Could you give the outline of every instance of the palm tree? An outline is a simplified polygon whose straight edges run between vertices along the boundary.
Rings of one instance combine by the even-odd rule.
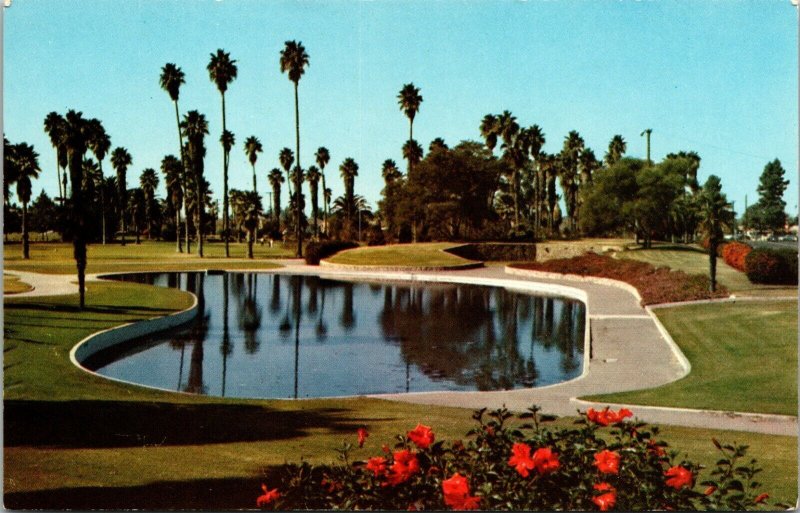
[[[5,136],[4,138],[3,167],[3,183],[4,203],[6,206],[10,206],[10,186],[18,181],[19,173],[17,169],[16,155],[16,145],[11,144]]]
[[[223,148],[224,158],[225,162],[224,167],[225,183],[224,190],[227,194],[227,173],[229,162],[230,152],[235,143],[235,135],[230,131],[224,130],[220,138],[220,141]],[[226,193],[223,203],[223,230],[225,242],[226,253],[226,257],[230,255],[228,250],[230,230],[228,214],[228,197]]]
[[[408,118],[410,124],[409,141],[413,141],[413,122],[423,100],[423,98],[420,94],[420,89],[415,87],[413,83],[407,83],[409,84],[404,84],[398,95],[398,103],[401,111],[403,111]],[[409,160],[409,172],[413,167],[413,162]]]
[[[67,165],[66,154],[64,125],[65,121],[62,115],[55,112],[50,112],[46,117],[44,121],[44,130],[49,136],[52,145],[56,152],[57,171],[60,203],[63,204],[66,193],[66,169]],[[64,169],[63,183],[61,172]]]
[[[311,200],[313,223],[313,232],[315,237],[319,237],[318,226],[318,198],[319,182],[321,177],[321,173],[317,167],[312,165],[308,169],[306,175],[306,179],[309,183]]]
[[[442,137],[438,137],[433,139],[429,145],[429,152],[432,152],[436,150],[446,150],[450,148],[446,143]]]
[[[316,162],[320,170],[322,185],[323,196],[326,189],[326,184],[324,170],[330,159],[330,155],[328,149],[325,147],[319,147],[315,155]],[[324,223],[327,231],[329,210],[328,209],[328,205],[323,199],[323,205]]]
[[[123,147],[116,147],[112,153],[111,158],[111,162],[116,172],[117,177],[118,197],[120,215],[122,238],[121,243],[124,247],[126,244],[125,236],[127,227],[125,214],[128,202],[127,197],[127,186],[126,173],[127,169],[132,163],[132,158],[128,151]]]
[[[16,190],[18,198],[22,204],[22,227],[23,259],[29,259],[29,239],[27,227],[27,206],[31,199],[32,189],[31,178],[37,178],[41,170],[38,161],[38,155],[32,146],[25,143],[16,144],[13,153],[14,166],[16,171]]]
[[[528,128],[527,138],[529,147],[530,155],[534,162],[534,168],[532,190],[533,188],[534,230],[534,237],[537,238],[541,223],[540,212],[541,214],[541,206],[544,199],[544,176],[539,161],[545,141],[545,135],[542,129],[535,124]]]
[[[306,68],[309,64],[309,57],[301,42],[291,41],[287,41],[280,55],[280,69],[282,73],[287,73],[289,78],[294,84],[296,131],[296,146],[297,166],[298,172],[296,178],[295,194],[297,195],[296,206],[296,218],[297,248],[296,257],[302,257],[301,202],[300,200],[300,193],[302,181],[302,168],[300,162],[300,146],[298,84]]]
[[[291,198],[293,194],[292,189],[292,185],[291,181],[292,177],[291,173],[292,171],[292,166],[294,162],[294,154],[291,149],[284,147],[279,154],[279,162],[281,166],[284,170],[286,174],[288,181],[287,185],[288,187],[289,198]]]
[[[167,155],[162,159],[161,170],[164,175],[165,183],[167,190],[167,198],[172,207],[175,211],[176,219],[176,236],[177,252],[182,252],[180,227],[181,225],[181,216],[180,212],[184,202],[184,196],[182,178],[182,174],[183,167],[182,162],[173,155]]]
[[[185,115],[181,125],[181,129],[188,142],[188,150],[187,154],[196,188],[195,196],[198,255],[203,258],[203,227],[205,195],[204,160],[206,150],[204,144],[205,135],[209,133],[208,124],[204,115],[193,109]]]
[[[625,153],[627,145],[625,139],[620,135],[615,135],[610,142],[609,146],[604,158],[606,166],[610,167],[620,160]]]
[[[273,192],[272,196],[273,202],[273,220],[278,221],[280,217],[280,202],[281,184],[285,182],[283,175],[279,169],[273,168],[267,177],[269,181]]]
[[[403,146],[402,150],[403,156],[409,163],[409,174],[415,165],[422,161],[424,155],[422,148],[417,141],[411,139],[406,142]]]
[[[330,207],[332,196],[332,190],[329,188],[324,188],[323,191],[323,200],[325,205],[325,209],[329,214],[330,212]],[[327,222],[327,215],[326,217],[326,224]],[[327,224],[326,226],[326,231],[327,229]]]
[[[244,146],[244,150],[247,155],[253,171],[253,192],[257,193],[257,186],[255,165],[258,158],[258,153],[263,153],[263,148],[261,143],[258,138],[254,136],[250,136],[245,141]]]
[[[344,182],[345,194],[345,212],[348,223],[348,226],[351,221],[351,217],[355,209],[354,196],[354,181],[356,176],[358,176],[358,171],[359,167],[353,158],[347,157],[340,166],[340,174]]]
[[[382,176],[386,184],[389,185],[401,177],[403,177],[395,161],[391,159],[386,159],[382,165]]]
[[[221,95],[222,103],[222,133],[221,142],[224,150],[223,155],[223,230],[225,241],[225,256],[229,258],[229,238],[228,234],[229,230],[228,209],[228,173],[229,155],[231,145],[226,146],[225,140],[226,124],[225,93],[229,84],[237,77],[238,70],[236,64],[236,60],[230,59],[230,54],[219,48],[215,54],[210,54],[211,58],[207,68],[210,80],[215,83]]]
[[[140,186],[143,193],[145,209],[144,215],[146,220],[146,224],[148,231],[148,240],[152,239],[151,238],[153,216],[151,207],[155,200],[155,191],[159,183],[159,179],[154,169],[150,168],[146,168],[140,176]]]
[[[248,233],[247,244],[247,258],[253,259],[253,246],[256,239],[256,231],[260,214],[262,210],[262,206],[261,199],[255,191],[248,191],[243,194],[244,206],[244,226]]]
[[[493,151],[497,143],[499,131],[498,119],[496,115],[488,114],[484,116],[481,122],[480,129],[481,136],[485,139],[485,144],[490,151]]]
[[[88,147],[96,157],[99,167],[99,174],[102,183],[104,177],[102,167],[102,163],[111,146],[111,142],[101,122],[94,118],[90,123],[90,136],[88,142]],[[100,186],[101,213],[102,217],[102,244],[106,245],[106,208],[104,191],[104,187]]]
[[[133,188],[130,194],[128,211],[131,217],[131,221],[134,227],[136,236],[135,243],[140,245],[140,238],[141,226],[145,223],[147,207],[144,191],[140,188]]]
[[[570,219],[570,228],[574,231],[577,225],[577,201],[579,185],[579,181],[578,168],[581,154],[584,150],[584,141],[577,131],[572,130],[565,138],[560,158],[560,174],[562,191],[563,191],[567,214]]]
[[[180,170],[181,190],[186,190],[187,186],[185,174],[186,166],[183,149],[184,145],[182,133],[180,129],[180,119],[178,103],[180,92],[180,88],[185,82],[185,76],[181,69],[172,63],[167,63],[162,69],[160,80],[160,85],[169,95],[174,104],[176,120],[176,126],[178,130],[180,147],[180,157],[182,165]],[[178,252],[182,252],[180,236],[180,224],[176,225],[177,243],[177,248]],[[188,237],[188,212],[186,212],[187,226],[186,234],[187,240],[187,252],[189,252]],[[178,213],[178,222],[180,221]]]
[[[721,179],[715,175],[710,175],[703,187],[698,199],[700,218],[700,228],[704,236],[708,238],[709,244],[710,292],[716,292],[716,270],[717,248],[719,244],[723,239],[723,228],[731,226],[734,216],[726,197],[721,191]]]

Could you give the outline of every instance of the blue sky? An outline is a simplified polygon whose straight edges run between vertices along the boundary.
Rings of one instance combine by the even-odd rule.
[[[13,142],[29,142],[37,148],[43,173],[33,190],[57,194],[55,154],[41,126],[46,113],[74,108],[103,121],[114,146],[125,146],[134,157],[128,185],[134,187],[143,168],[158,168],[163,155],[178,153],[173,105],[158,83],[161,66],[172,61],[185,70],[187,82],[181,90],[180,111],[196,109],[207,115],[210,127],[206,173],[218,198],[222,190],[221,117],[220,97],[206,70],[209,54],[222,47],[238,62],[239,76],[226,93],[228,128],[236,134],[237,144],[231,156],[230,187],[249,188],[252,174],[241,144],[248,135],[258,136],[266,148],[257,164],[259,191],[267,190],[266,174],[277,165],[279,149],[294,146],[293,84],[279,70],[279,53],[287,39],[301,40],[310,56],[310,66],[300,83],[301,164],[311,165],[316,147],[327,146],[333,159],[325,172],[335,197],[344,191],[337,167],[348,156],[361,165],[355,189],[374,205],[383,187],[379,165],[391,157],[405,170],[400,149],[408,134],[408,124],[395,99],[403,83],[414,82],[425,98],[415,121],[415,137],[425,147],[438,135],[453,145],[464,139],[479,139],[478,126],[483,115],[510,109],[523,125],[540,124],[547,138],[546,151],[557,152],[569,130],[577,130],[600,158],[614,133],[624,135],[630,156],[645,156],[644,128],[652,128],[652,155],[655,161],[672,151],[693,150],[701,154],[700,180],[713,173],[722,177],[725,191],[740,213],[746,193],[753,204],[759,175],[767,162],[779,157],[792,180],[785,197],[789,211],[797,206],[798,13],[788,0],[560,1],[403,1],[109,0],[16,0],[4,14],[4,133]]]

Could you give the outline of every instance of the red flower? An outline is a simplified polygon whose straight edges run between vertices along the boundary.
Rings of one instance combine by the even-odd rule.
[[[666,454],[666,452],[662,446],[657,445],[655,441],[649,439],[647,446],[647,450],[652,453],[659,457],[664,457]]]
[[[620,455],[618,453],[606,450],[604,450],[594,455],[594,464],[601,473],[614,474],[619,474]]]
[[[480,497],[469,496],[469,485],[466,478],[456,473],[450,478],[442,482],[443,491],[445,504],[453,509],[460,510],[473,510],[479,507]]]
[[[390,450],[389,446],[387,444],[383,444],[382,447],[382,451],[387,454],[389,454]]]
[[[609,491],[611,492],[604,493],[598,496],[593,497],[592,502],[599,507],[600,511],[607,511],[615,506],[616,502],[616,491]]]
[[[391,467],[387,479],[388,483],[394,486],[406,481],[414,474],[420,471],[419,462],[416,455],[408,450],[402,450],[394,453],[394,462]]]
[[[769,494],[765,493],[762,493],[754,499],[754,503],[757,504],[763,503],[765,500],[769,498]]]
[[[592,408],[588,408],[586,415],[589,420],[603,426],[607,426],[611,424],[615,424],[621,422],[628,417],[632,417],[633,413],[629,410],[625,408],[620,409],[618,412],[611,411],[608,406],[603,410],[597,411]]]
[[[665,476],[670,478],[666,480],[665,484],[677,490],[684,487],[691,487],[692,483],[692,472],[681,466],[673,466],[665,472]]]
[[[606,482],[603,482],[593,485],[594,490],[599,491],[612,491],[616,490],[608,483]]]
[[[272,490],[268,490],[266,485],[262,484],[261,486],[264,493],[257,498],[257,507],[263,507],[281,496],[277,488]]]
[[[531,448],[527,444],[521,443],[515,443],[512,447],[512,455],[507,463],[511,466],[516,468],[514,469],[523,477],[529,477],[529,471],[536,468],[536,463],[530,456]]]
[[[418,424],[414,429],[408,432],[408,438],[417,445],[420,449],[427,449],[434,441],[434,433],[432,432],[430,427],[420,424]]]
[[[551,448],[538,448],[533,455],[533,462],[537,471],[541,475],[552,472],[558,469],[560,465],[557,454],[552,452]]]
[[[369,436],[369,434],[365,428],[358,428],[357,432],[358,436],[358,444],[360,448],[363,447],[367,437]]]
[[[373,457],[368,460],[366,465],[366,469],[374,472],[375,478],[386,473],[387,463],[386,459],[383,457]]]

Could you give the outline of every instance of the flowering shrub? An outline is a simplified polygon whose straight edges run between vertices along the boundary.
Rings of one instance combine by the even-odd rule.
[[[582,416],[570,428],[548,429],[544,424],[554,418],[540,414],[537,406],[515,417],[504,409],[488,413],[483,409],[472,415],[477,425],[467,433],[467,441],[437,442],[431,427],[420,425],[398,438],[393,451],[384,445],[380,455],[371,456],[365,461],[350,461],[351,442],[339,449],[341,464],[313,466],[307,463],[286,465],[271,479],[273,488],[263,485],[264,495],[257,498],[257,506],[268,509],[471,510],[477,509],[496,510],[733,510],[752,509],[768,500],[768,494],[759,493],[754,477],[759,471],[754,460],[743,464],[746,448],[713,442],[721,454],[716,467],[701,481],[703,467],[681,457],[658,437],[658,429],[640,422],[626,421],[632,414],[629,410],[612,411],[607,409]],[[695,489],[698,481],[703,491]]]
[[[720,241],[717,245],[717,256],[722,258],[724,248],[730,243],[726,241]],[[702,248],[708,252],[710,248],[710,242],[708,238],[704,238],[701,242]]]
[[[629,259],[618,259],[593,253],[587,253],[580,256],[564,259],[556,259],[544,262],[514,265],[514,267],[548,272],[600,277],[623,281],[635,287],[642,298],[642,305],[727,297],[729,293],[725,287],[719,285],[714,293],[709,292],[709,278],[705,275],[691,275],[664,267],[657,268],[648,263]]]
[[[725,245],[722,251],[722,256],[725,262],[732,267],[740,271],[744,272],[746,271],[745,264],[745,260],[748,254],[752,251],[752,247],[746,244],[738,242],[732,242]]]
[[[752,283],[797,285],[798,281],[798,255],[796,250],[787,250],[755,249],[748,254],[745,259],[745,271],[749,279]]]

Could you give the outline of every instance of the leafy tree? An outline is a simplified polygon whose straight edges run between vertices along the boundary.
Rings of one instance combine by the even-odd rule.
[[[588,236],[602,236],[610,234],[620,234],[625,230],[633,229],[633,211],[632,207],[638,192],[637,176],[642,170],[645,164],[642,160],[630,158],[623,158],[601,171],[595,174],[592,184],[580,191],[583,206],[579,223],[580,230]]]
[[[204,138],[209,132],[206,117],[195,110],[191,110],[185,116],[180,128],[187,139],[188,145],[187,157],[196,189],[195,196],[196,223],[197,233],[198,255],[203,258],[203,224],[206,217],[204,213],[206,194],[208,190],[207,183],[204,177],[204,159],[206,151],[204,144]]]
[[[684,182],[681,168],[668,159],[658,165],[645,167],[636,175],[637,187],[636,197],[633,203],[633,212],[640,232],[644,239],[644,247],[649,248],[654,237],[668,233],[669,229],[669,218],[666,214],[676,198],[680,197]]]
[[[297,171],[295,192],[297,196],[296,205],[296,214],[297,224],[296,228],[297,240],[297,248],[296,255],[298,258],[302,257],[302,252],[301,203],[302,169],[300,162],[300,131],[298,89],[298,84],[306,68],[309,64],[309,57],[301,42],[293,41],[287,41],[280,55],[280,69],[282,73],[287,73],[289,78],[294,84],[296,131],[296,139]]]
[[[775,230],[779,230],[783,228],[786,222],[785,203],[783,199],[783,195],[790,181],[784,179],[785,175],[785,171],[781,164],[780,160],[776,159],[766,164],[759,180],[759,184],[757,189],[759,196],[759,200],[757,204],[758,216],[762,229]]]
[[[121,234],[122,236],[121,243],[124,247],[126,243],[125,237],[126,233],[126,217],[125,213],[128,205],[127,192],[127,186],[126,173],[129,166],[132,165],[132,158],[129,152],[123,147],[116,147],[112,153],[111,158],[111,162],[116,172],[118,192],[117,196],[121,225]]]
[[[30,209],[30,226],[32,230],[44,233],[53,229],[55,220],[61,216],[57,205],[43,189],[32,203]]]
[[[400,109],[409,118],[409,136],[407,144],[414,140],[413,135],[413,122],[423,100],[419,88],[415,87],[413,83],[404,84],[398,95],[398,102]],[[415,163],[412,159],[413,153],[409,152],[407,155],[404,145],[404,156],[409,162],[409,173]],[[422,152],[420,150],[420,159]]]
[[[717,248],[719,244],[723,239],[723,228],[730,227],[733,220],[733,213],[725,195],[721,191],[721,182],[719,177],[712,175],[707,179],[699,196],[700,216],[700,228],[703,234],[709,241],[709,254],[710,292],[716,291],[716,270]]]
[[[162,69],[160,80],[160,85],[169,95],[174,104],[176,120],[176,126],[178,130],[179,137],[181,166],[180,173],[180,187],[184,192],[187,187],[186,178],[184,175],[186,167],[183,148],[184,148],[183,136],[180,127],[180,119],[178,103],[180,92],[180,88],[185,82],[185,75],[181,69],[172,63],[167,63]],[[180,232],[180,215],[178,212],[177,219],[178,225],[176,226],[177,240],[177,251],[182,252]],[[189,216],[187,211],[186,221],[187,254],[189,251]]]

